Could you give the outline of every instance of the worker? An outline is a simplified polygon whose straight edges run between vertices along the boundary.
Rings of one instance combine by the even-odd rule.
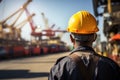
[[[73,42],[74,49],[69,53],[71,54],[62,57],[58,59],[52,68],[51,67],[50,73],[48,79],[49,80],[120,80],[120,69],[118,65],[115,62],[108,58],[103,56],[96,53],[92,47],[93,42],[95,41],[97,36],[97,32],[99,31],[96,20],[92,14],[87,11],[81,10],[83,11],[78,11],[77,13],[73,14],[68,23],[67,31],[70,32],[70,37],[72,44]]]

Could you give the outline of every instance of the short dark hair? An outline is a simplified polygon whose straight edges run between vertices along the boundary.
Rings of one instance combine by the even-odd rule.
[[[70,33],[74,36],[73,37],[76,41],[83,42],[89,42],[93,41],[94,37],[94,33],[90,34],[82,34]]]

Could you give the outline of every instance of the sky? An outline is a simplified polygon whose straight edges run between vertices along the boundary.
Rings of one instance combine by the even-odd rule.
[[[93,5],[92,4],[92,0],[85,0],[87,1],[83,0],[32,0],[32,1],[27,7],[27,8],[31,14],[34,13],[35,13],[35,16],[33,17],[34,25],[35,25],[41,29],[45,29],[44,21],[43,21],[41,13],[43,12],[45,15],[45,16],[48,20],[49,26],[53,25],[54,23],[55,25],[54,29],[56,29],[60,28],[62,30],[66,30],[68,23],[70,17],[75,13],[81,10],[86,10],[90,12],[90,13],[94,15]],[[5,19],[10,15],[19,9],[20,9],[20,7],[28,0],[3,0],[0,4],[0,21],[4,20]],[[22,32],[21,34],[24,39],[29,40],[31,39],[30,35],[31,31],[31,28],[28,22],[23,28],[22,26]],[[98,33],[99,34],[101,34],[101,41],[107,40],[106,39],[102,31],[103,31],[102,18],[100,18],[100,21],[98,26],[100,30]],[[65,33],[62,37],[61,39],[65,42],[67,42],[67,44],[70,44],[71,43],[69,39],[69,33]],[[26,20],[26,15],[24,12],[22,15],[16,24],[17,24],[24,20],[25,18]],[[15,19],[14,17],[10,19],[6,22],[9,24],[13,23],[11,21]]]

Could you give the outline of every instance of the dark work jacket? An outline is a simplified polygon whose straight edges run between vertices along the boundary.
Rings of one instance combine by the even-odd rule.
[[[59,58],[56,62],[54,66],[51,68],[50,73],[48,79],[49,80],[84,80],[81,75],[83,73],[80,73],[79,68],[76,66],[75,61],[73,61],[70,57],[66,56]],[[94,75],[93,80],[120,80],[120,68],[115,62],[110,59],[106,57],[100,56],[100,58],[96,67],[97,71],[95,73],[98,75]],[[70,54],[71,54],[78,51],[90,51],[92,55],[93,54],[95,54],[96,55],[95,51],[90,47],[85,46],[81,46],[73,50]],[[99,55],[97,53],[98,57]]]

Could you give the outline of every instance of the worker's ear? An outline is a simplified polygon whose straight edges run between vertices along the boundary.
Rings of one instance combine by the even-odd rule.
[[[75,42],[75,40],[71,34],[70,33],[70,38],[72,43],[74,44]]]
[[[94,36],[94,40],[92,41],[95,41],[97,37],[97,34],[95,32]]]

